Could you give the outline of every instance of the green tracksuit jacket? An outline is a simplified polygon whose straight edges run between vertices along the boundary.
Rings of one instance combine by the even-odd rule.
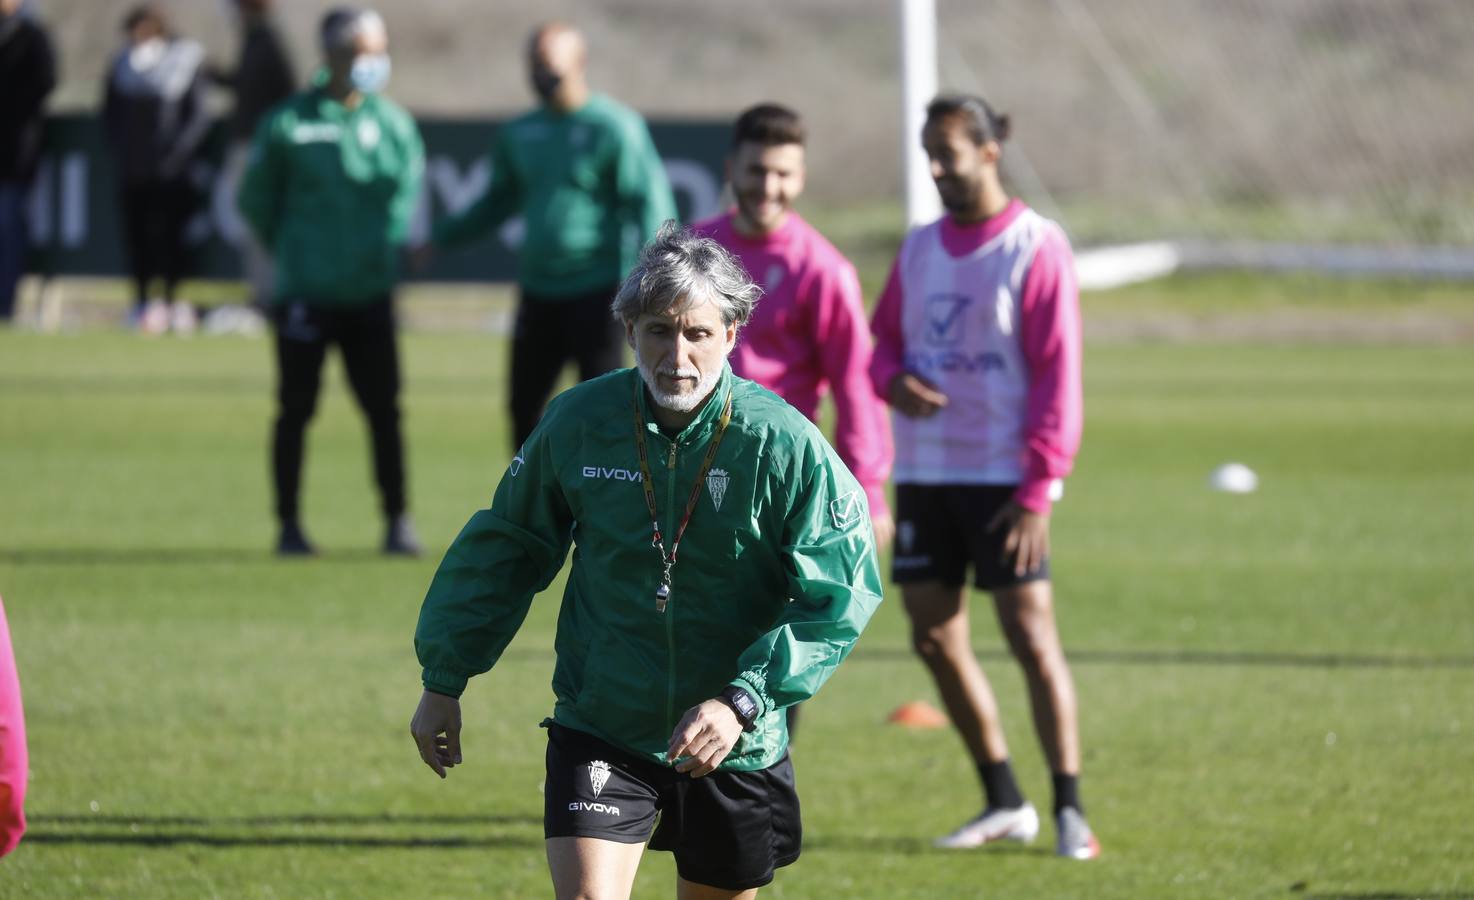
[[[523,290],[543,297],[571,297],[617,286],[633,265],[639,251],[665,220],[677,217],[672,191],[644,120],[635,111],[596,93],[581,108],[564,115],[542,107],[508,122],[499,128],[491,154],[492,177],[486,192],[462,213],[440,220],[434,230],[434,243],[449,248],[484,234],[519,212],[525,220],[525,238],[519,254],[518,281]]]
[[[274,256],[277,275],[276,300],[323,306],[344,306],[380,299],[391,292],[399,275],[399,256],[419,192],[424,168],[424,149],[417,127],[406,110],[377,94],[368,95],[352,110],[315,88],[294,96],[270,113],[258,127],[251,157],[236,199],[241,212],[262,243]]]
[[[881,586],[865,494],[814,425],[776,395],[727,371],[697,419],[672,440],[653,423],[638,370],[627,368],[581,384],[558,396],[502,478],[491,507],[475,513],[448,551],[424,600],[415,639],[426,689],[458,697],[470,676],[491,669],[523,621],[534,595],[553,581],[572,542],[577,545],[557,625],[553,721],[662,762],[672,731],[685,711],[733,684],[746,688],[760,704],[756,730],[743,735],[721,769],[763,769],[780,759],[788,742],[783,708],[812,696],[845,658],[881,599]],[[646,438],[662,531],[669,549],[729,389],[733,394],[733,415],[679,550],[668,608],[658,613],[654,596],[662,573],[643,490],[634,433],[636,401]]]

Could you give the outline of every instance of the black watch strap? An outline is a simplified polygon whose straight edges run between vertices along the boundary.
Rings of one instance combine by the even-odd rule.
[[[754,732],[758,708],[756,701],[749,691],[734,685],[729,685],[720,693],[719,698],[732,708],[742,726],[744,732]]]

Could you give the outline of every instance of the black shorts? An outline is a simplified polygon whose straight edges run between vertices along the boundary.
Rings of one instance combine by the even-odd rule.
[[[1012,485],[934,485],[900,484],[896,485],[896,534],[893,559],[893,580],[898,584],[937,581],[952,587],[965,584],[968,563],[974,566],[974,583],[978,589],[992,590],[1050,578],[1047,557],[1038,569],[1021,577],[1014,573],[1014,560],[1002,558],[1008,529],[1000,527],[990,532],[987,527],[995,515],[1012,499],[1017,487]]]
[[[767,769],[747,772],[719,771],[694,779],[671,768],[625,752],[587,733],[548,723],[549,736],[545,790],[545,837],[589,837],[625,843],[649,842],[650,849],[673,851],[681,879],[737,892],[771,883],[776,869],[796,861],[801,851],[800,809],[789,755]]]

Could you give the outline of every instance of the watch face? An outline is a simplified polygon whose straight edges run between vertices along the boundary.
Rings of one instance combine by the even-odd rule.
[[[756,711],[756,704],[750,695],[745,692],[737,692],[733,699],[736,706],[744,717],[750,719],[754,718]]]

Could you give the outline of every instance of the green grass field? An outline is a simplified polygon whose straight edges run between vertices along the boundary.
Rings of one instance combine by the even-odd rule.
[[[1467,347],[1113,343],[1088,347],[1086,445],[1055,521],[1056,583],[1083,708],[1086,801],[1106,855],[1088,866],[1054,860],[1049,829],[1035,847],[945,855],[927,843],[976,811],[980,795],[960,744],[949,731],[907,732],[884,723],[902,701],[936,698],[910,653],[901,607],[889,597],[855,654],[813,704],[795,757],[805,814],[806,853],[764,893],[776,897],[1474,897],[1474,855],[1468,850],[1474,782],[1474,357]],[[27,840],[0,867],[0,897],[535,897],[549,894],[542,853],[540,784],[557,592],[542,597],[502,664],[466,694],[465,764],[442,783],[419,762],[406,728],[420,689],[410,641],[419,603],[439,555],[473,508],[486,504],[509,456],[503,420],[505,341],[489,336],[413,335],[404,340],[412,500],[431,559],[387,562],[373,552],[381,536],[363,430],[336,365],[310,440],[304,512],[324,557],[301,563],[275,560],[265,453],[272,381],[268,341],[228,338],[154,341],[96,330],[62,337],[0,332],[0,578],[25,688],[32,759]],[[1048,777],[1029,729],[1021,682],[983,605],[976,639],[1001,697],[1020,775],[1033,800],[1048,805]],[[1231,459],[1254,466],[1263,488],[1252,496],[1215,495],[1204,487],[1209,469]],[[635,895],[670,896],[675,871],[667,854],[647,854]]]

